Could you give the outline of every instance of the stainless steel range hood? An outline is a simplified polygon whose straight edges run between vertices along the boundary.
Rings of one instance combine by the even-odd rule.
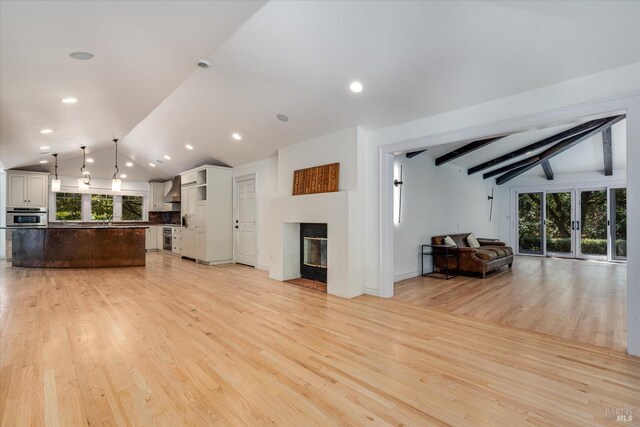
[[[177,175],[179,176],[175,176],[172,182],[172,185],[169,191],[165,196],[164,201],[166,203],[181,203],[181,176]]]

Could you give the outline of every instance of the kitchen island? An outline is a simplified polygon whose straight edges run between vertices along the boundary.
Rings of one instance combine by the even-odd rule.
[[[50,225],[46,227],[24,227],[12,228],[13,245],[12,250],[12,265],[16,267],[88,268],[145,266],[145,229],[149,227],[145,225]]]

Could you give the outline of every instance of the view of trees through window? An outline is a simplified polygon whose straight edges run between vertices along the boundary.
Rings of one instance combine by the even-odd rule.
[[[109,195],[91,194],[91,220],[107,220],[113,218],[113,196]]]
[[[626,258],[627,252],[627,236],[626,217],[627,195],[626,188],[612,189],[613,194],[611,198],[615,201],[612,220],[615,227],[615,254],[617,258]]]
[[[580,213],[578,218],[572,218],[573,191],[549,192],[545,194],[546,228],[546,252],[572,254],[572,229],[579,229],[580,252],[576,255],[591,255],[606,256],[608,252],[608,220],[611,219],[611,235],[614,240],[612,244],[612,257],[624,259],[626,255],[626,188],[611,189],[609,201],[612,205],[608,219],[607,190],[603,189],[576,191],[580,204],[576,207]],[[543,193],[521,193],[518,197],[518,214],[519,250],[523,253],[542,253],[542,212],[541,205]]]
[[[136,195],[125,195],[119,196],[100,194],[76,193],[70,193],[58,192],[55,196],[55,217],[57,221],[103,221],[107,220],[138,221],[144,220],[144,197]],[[86,207],[90,200],[91,212],[84,212],[84,217],[82,211],[83,203]],[[114,209],[118,214],[114,217]]]
[[[82,195],[75,193],[60,193],[56,193],[56,220],[63,221],[78,221],[82,219]]]
[[[525,193],[519,195],[518,202],[519,251],[523,253],[542,253],[542,230],[541,226],[542,222],[542,193]]]
[[[143,196],[122,196],[122,221],[131,220],[143,220]]]
[[[547,215],[546,230],[546,248],[547,252],[562,253],[568,253],[572,252],[571,230],[572,226],[572,192],[558,192],[556,193],[547,193],[546,198],[546,211]]]
[[[583,191],[580,193],[581,209],[581,223],[580,227],[581,233],[581,250],[582,254],[595,255],[607,255],[607,194],[606,190],[594,190],[592,191]]]

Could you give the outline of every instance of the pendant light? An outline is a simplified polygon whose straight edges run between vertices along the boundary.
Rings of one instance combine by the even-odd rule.
[[[79,147],[83,150],[83,159],[82,166],[80,170],[83,176],[82,177],[78,179],[78,186],[80,190],[85,190],[89,189],[91,180],[91,176],[90,176],[89,172],[84,170],[86,166],[86,151],[85,153],[86,146],[81,146],[83,147]]]
[[[112,191],[119,192],[121,191],[121,179],[117,178],[117,175],[119,171],[118,164],[118,147],[117,142],[118,144],[118,139],[114,139],[115,147],[115,172],[112,177]]]
[[[51,184],[51,188],[52,192],[59,192],[61,189],[61,181],[58,177],[57,168],[58,170],[57,159],[58,153],[54,154],[53,155],[55,159],[55,177],[52,181]]]

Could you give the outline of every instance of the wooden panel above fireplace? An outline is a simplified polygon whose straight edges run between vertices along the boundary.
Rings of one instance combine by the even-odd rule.
[[[294,171],[293,184],[293,195],[300,195],[322,193],[331,192],[335,192],[339,190],[339,162],[330,164],[303,169]]]

